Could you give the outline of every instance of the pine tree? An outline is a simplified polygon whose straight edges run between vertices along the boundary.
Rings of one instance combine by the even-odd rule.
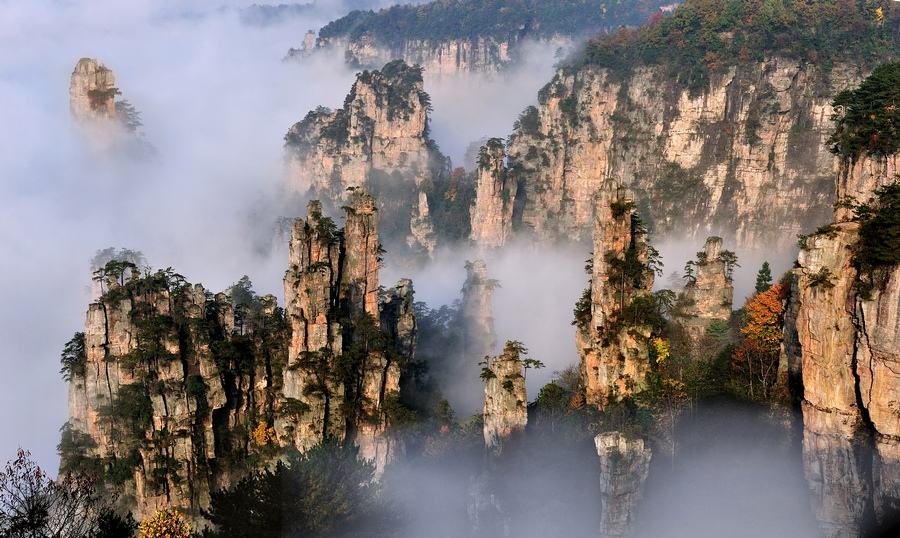
[[[755,288],[757,293],[762,293],[768,290],[772,284],[772,277],[770,267],[768,261],[764,261],[757,275],[756,284]]]

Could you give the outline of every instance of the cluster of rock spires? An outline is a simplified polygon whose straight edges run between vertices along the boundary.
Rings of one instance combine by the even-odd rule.
[[[248,461],[266,462],[288,447],[304,450],[328,437],[357,444],[361,454],[382,469],[401,448],[391,441],[384,403],[398,396],[402,363],[414,354],[416,338],[412,282],[404,280],[382,296],[379,291],[378,267],[381,255],[373,197],[355,190],[349,202],[344,230],[338,230],[313,201],[306,218],[295,220],[290,245],[290,265],[284,277],[286,306],[279,309],[273,296],[238,298],[235,293],[211,295],[201,285],[191,285],[171,271],[142,275],[133,264],[114,261],[97,274],[103,283],[102,294],[89,308],[83,338],[83,363],[70,371],[70,419],[63,434],[63,467],[93,463],[121,494],[120,501],[141,517],[167,505],[195,515],[208,504],[210,492],[234,483],[249,470]],[[338,373],[334,361],[349,354],[352,373]]]
[[[342,108],[334,111],[321,107],[311,112],[301,121],[291,127],[285,137],[285,151],[289,169],[288,188],[300,194],[312,194],[338,206],[348,198],[350,188],[365,186],[382,200],[382,215],[389,215],[388,226],[402,232],[410,248],[423,250],[430,255],[436,246],[435,232],[430,216],[429,201],[425,189],[446,172],[447,162],[429,138],[428,129],[429,98],[425,92],[420,68],[397,61],[385,65],[380,71],[364,71],[359,74]]]
[[[795,273],[797,280],[792,300],[797,304],[795,325],[786,327],[786,332],[797,331],[794,346],[786,346],[793,369],[799,368],[802,376],[803,448],[805,473],[811,489],[815,514],[827,537],[859,535],[875,522],[882,524],[900,508],[900,373],[896,367],[900,357],[900,267],[887,268],[881,284],[865,294],[861,289],[859,268],[854,264],[854,246],[858,240],[859,222],[849,221],[849,210],[837,208],[833,224],[804,239]],[[852,197],[861,202],[868,201],[877,188],[895,182],[897,175],[897,154],[886,157],[867,156],[843,162],[836,186],[838,198]]]

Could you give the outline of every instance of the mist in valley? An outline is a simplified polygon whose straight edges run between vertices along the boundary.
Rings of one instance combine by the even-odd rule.
[[[258,294],[273,293],[283,305],[282,279],[287,263],[287,238],[276,234],[277,219],[305,215],[305,199],[285,194],[281,139],[288,128],[316,106],[340,107],[356,73],[343,63],[341,52],[317,54],[303,61],[283,61],[287,50],[300,44],[304,34],[353,8],[386,6],[390,1],[320,1],[281,20],[246,16],[252,2],[102,1],[70,1],[0,2],[0,142],[0,292],[5,299],[0,309],[0,392],[1,453],[11,457],[19,447],[29,448],[44,469],[56,470],[59,428],[66,420],[67,387],[58,374],[61,346],[82,327],[89,296],[91,256],[111,245],[140,250],[155,269],[169,267],[216,293],[248,274]],[[776,428],[761,410],[709,405],[683,418],[678,430],[681,448],[674,458],[656,453],[637,529],[640,536],[816,535],[801,474],[797,430]],[[483,516],[482,533],[503,527],[518,536],[588,536],[596,528],[597,462],[591,434],[562,439],[539,420],[500,463],[486,464],[481,449],[400,463],[386,473],[385,492],[402,519],[405,536],[461,536],[471,528],[473,513]],[[413,279],[417,299],[432,309],[458,301],[466,274],[464,261],[482,258],[500,285],[494,292],[493,313],[499,348],[508,340],[520,340],[545,367],[527,374],[528,400],[577,361],[572,309],[588,282],[584,267],[591,245],[541,246],[514,243],[500,252],[484,252],[460,245],[441,247],[427,264],[412,267],[386,256],[380,282],[387,287],[405,276]],[[459,166],[470,143],[484,137],[506,137],[521,109],[535,101],[538,90],[552,75],[558,51],[528,43],[523,64],[503,77],[425,78],[434,108],[431,133],[442,150]],[[114,71],[123,96],[141,112],[143,137],[154,153],[139,158],[93,152],[73,124],[68,107],[69,75],[80,57],[95,57]],[[448,349],[448,355],[470,373],[440,386],[460,421],[481,411],[483,392],[477,360]],[[776,277],[790,268],[796,252],[743,252],[726,243],[740,257],[735,279],[735,309],[752,293],[756,271],[768,259]],[[676,287],[684,264],[702,247],[703,238],[662,238],[656,244],[666,265],[656,287]],[[499,492],[492,506],[489,492]]]

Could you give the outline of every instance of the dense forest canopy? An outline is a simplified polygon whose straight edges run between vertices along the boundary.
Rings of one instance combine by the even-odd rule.
[[[535,36],[566,35],[593,33],[622,25],[638,25],[643,23],[662,6],[674,3],[674,0],[441,0],[418,6],[398,5],[378,11],[355,11],[324,26],[319,33],[320,38],[347,37],[354,40],[367,35],[386,45],[397,46],[410,39],[444,40],[489,37],[504,39],[520,34]]]
[[[590,64],[622,72],[640,65],[668,65],[682,82],[694,85],[704,82],[709,74],[739,62],[758,61],[777,56],[816,63],[827,69],[834,61],[846,58],[872,66],[897,56],[900,24],[900,5],[889,0],[687,0],[668,17],[654,16],[649,25],[636,29],[620,29],[616,34],[594,38],[568,65],[573,70]]]

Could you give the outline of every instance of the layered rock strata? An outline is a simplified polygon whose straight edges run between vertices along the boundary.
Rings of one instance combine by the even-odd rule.
[[[612,399],[629,395],[640,390],[650,367],[648,345],[650,328],[630,323],[624,314],[635,299],[651,294],[654,275],[649,263],[652,251],[635,210],[633,193],[611,178],[603,184],[596,194],[590,288],[580,306],[586,311],[580,313],[576,335],[576,344],[580,355],[587,403],[602,407]]]

